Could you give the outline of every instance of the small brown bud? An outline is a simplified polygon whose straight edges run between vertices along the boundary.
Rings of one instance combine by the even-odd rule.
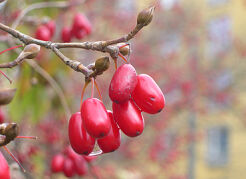
[[[125,43],[120,43],[118,44],[119,48],[119,52],[124,56],[128,55],[130,51],[129,45],[128,45]],[[124,46],[125,45],[127,46]],[[123,46],[125,47],[122,47]]]
[[[1,138],[0,147],[6,145],[17,137],[19,133],[19,128],[17,124],[15,123],[3,123],[1,124],[0,125],[0,134]]]
[[[27,59],[31,59],[35,58],[38,54],[40,50],[40,46],[35,44],[30,44],[26,46],[25,47],[23,50],[24,55],[25,53],[25,58]]]
[[[101,73],[105,71],[109,68],[110,64],[109,57],[102,57],[98,59],[97,59],[95,63],[95,70],[99,73]]]
[[[152,20],[155,7],[153,5],[153,7],[146,9],[142,10],[138,15],[137,20],[137,24],[145,26],[147,26]]]
[[[16,89],[1,89],[0,92],[0,105],[6,105],[10,103],[14,97],[16,92]]]

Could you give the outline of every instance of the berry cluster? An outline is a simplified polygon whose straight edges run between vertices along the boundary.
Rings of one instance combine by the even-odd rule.
[[[83,39],[85,36],[90,34],[92,30],[92,26],[90,22],[86,16],[81,13],[76,13],[74,16],[73,20],[72,27],[64,26],[61,30],[61,40],[64,42],[70,42],[73,37],[74,37],[79,40]],[[55,34],[56,26],[55,22],[53,21],[49,21],[48,23],[41,25],[36,29],[35,36],[37,39],[45,41],[50,41],[54,35]]]
[[[141,134],[144,128],[144,120],[141,113],[146,112],[152,114],[158,113],[164,108],[165,102],[164,96],[161,90],[152,78],[145,74],[137,75],[136,71],[131,64],[124,64],[117,69],[111,81],[109,88],[109,96],[113,103],[112,107],[114,112],[107,111],[102,101],[93,97],[94,82],[98,90],[97,85],[93,78],[89,79],[92,81],[92,91],[91,98],[86,99],[82,104],[80,112],[78,112],[72,115],[69,122],[69,129],[68,129],[70,144],[76,153],[86,155],[95,155],[112,152],[119,148],[121,141],[121,137],[120,130],[122,130],[124,134],[130,137],[135,137]],[[101,150],[100,152],[94,153],[90,153],[93,151],[96,141]],[[88,83],[84,86],[86,87]]]
[[[86,36],[87,35],[91,33],[92,29],[91,23],[90,22],[87,17],[80,13],[76,13],[73,19],[73,23],[71,28],[66,26],[63,27],[61,33],[61,37],[63,42],[70,42],[72,38],[73,37],[74,37],[80,40]]]
[[[109,89],[109,96],[113,103],[112,107],[113,109],[113,115],[114,119],[124,134],[130,137],[134,137],[139,135],[143,132],[144,126],[144,120],[142,116],[141,112],[146,112],[152,114],[160,112],[164,107],[165,103],[165,99],[163,94],[161,90],[155,82],[149,75],[143,74],[137,75],[137,74],[134,68],[131,64],[124,64],[116,71],[111,81]]]
[[[41,25],[36,29],[35,36],[37,39],[45,41],[50,41],[52,38],[55,32],[56,26],[55,22],[53,21],[49,21],[48,23]]]
[[[83,156],[79,155],[73,151],[71,147],[67,147],[63,153],[60,153],[53,156],[51,163],[51,170],[54,174],[55,173],[63,172],[66,177],[72,177],[76,175],[76,174],[79,176],[83,176],[87,174],[88,172],[88,162],[90,162],[96,158],[96,157]]]

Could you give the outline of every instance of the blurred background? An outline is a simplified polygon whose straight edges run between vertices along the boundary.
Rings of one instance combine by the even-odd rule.
[[[166,100],[166,105],[163,111],[155,115],[143,114],[145,121],[145,129],[141,136],[134,138],[129,138],[122,133],[121,147],[115,152],[100,156],[89,164],[90,171],[83,178],[147,179],[151,178],[164,179],[233,179],[246,177],[246,131],[245,127],[246,103],[245,83],[246,64],[246,0],[140,0],[136,1],[132,0],[88,0],[77,6],[64,9],[56,8],[46,8],[34,10],[27,14],[16,29],[33,37],[38,26],[48,20],[54,20],[56,25],[56,32],[51,41],[61,41],[61,28],[65,26],[71,26],[73,17],[76,12],[80,12],[87,16],[92,25],[92,33],[81,40],[72,39],[72,41],[90,41],[114,39],[122,36],[134,28],[137,15],[141,10],[152,5],[156,6],[153,21],[130,41],[131,50],[130,61],[139,74],[146,73],[153,77],[164,93]],[[18,122],[21,135],[34,135],[40,138],[36,141],[16,140],[8,146],[21,162],[28,172],[20,175],[24,178],[67,178],[62,174],[51,174],[50,169],[51,157],[65,149],[69,144],[67,130],[67,119],[64,106],[56,92],[43,76],[24,62],[21,66],[3,71],[14,81],[11,85],[2,76],[0,80],[0,88],[17,88],[17,92],[13,100],[9,105],[0,107],[6,122]],[[61,88],[70,111],[74,113],[79,110],[81,93],[84,83],[84,76],[72,70],[66,66],[49,50],[43,48],[35,60],[58,84]],[[0,22],[10,26],[24,9],[34,3],[50,1],[32,0],[23,0],[15,1],[9,0],[1,11]],[[105,55],[99,52],[89,51],[78,49],[64,49],[64,54],[87,65],[93,62],[98,58]],[[107,109],[112,109],[110,100],[108,96],[108,87],[114,71],[114,65],[112,60],[110,69],[96,79],[98,83]],[[7,41],[12,38],[1,32],[0,47],[1,51],[9,47]],[[13,52],[8,52],[1,55],[1,61],[10,61],[18,56]],[[16,163],[1,149],[10,166]],[[90,86],[86,91],[84,99],[90,97]],[[124,62],[119,58],[119,65]],[[18,168],[11,171],[18,172]]]

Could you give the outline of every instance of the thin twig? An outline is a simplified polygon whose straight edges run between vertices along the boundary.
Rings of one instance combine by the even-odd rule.
[[[41,67],[34,61],[32,60],[26,60],[27,63],[33,68],[42,76],[46,79],[53,89],[55,90],[61,101],[61,103],[65,111],[65,112],[67,119],[69,119],[71,115],[71,112],[66,101],[66,98],[61,88],[55,80]]]
[[[29,6],[22,11],[21,12],[18,17],[13,23],[11,27],[14,29],[16,29],[18,25],[19,25],[21,21],[27,13],[36,9],[47,8],[65,8],[71,6],[78,5],[78,3],[71,4],[71,2],[67,1],[62,1],[58,2],[46,2],[36,3]],[[82,0],[80,3],[84,3]]]

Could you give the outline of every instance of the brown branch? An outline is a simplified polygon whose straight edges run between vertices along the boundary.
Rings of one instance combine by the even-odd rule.
[[[25,61],[25,57],[22,55],[19,56],[13,61],[5,63],[0,64],[0,68],[12,68],[22,63],[23,61],[24,59]]]
[[[53,52],[67,65],[76,71],[83,73],[85,76],[86,77],[87,77],[92,73],[94,72],[83,65],[83,64],[78,61],[72,60],[67,57],[61,53],[58,49],[54,47],[53,49],[52,47]]]
[[[29,65],[34,69],[43,77],[44,77],[55,91],[57,94],[65,111],[66,117],[68,121],[71,115],[71,112],[66,101],[66,98],[61,88],[55,80],[41,67],[34,61],[32,60],[26,60]]]
[[[21,41],[26,45],[31,44],[36,44],[51,50],[67,65],[76,71],[83,73],[84,75],[88,77],[89,72],[90,74],[90,69],[89,69],[79,62],[70,60],[70,59],[63,55],[58,49],[63,48],[82,48],[82,49],[98,51],[105,53],[109,53],[114,60],[118,57],[119,50],[117,46],[115,46],[115,44],[129,41],[130,40],[135,37],[136,34],[145,26],[150,23],[151,20],[153,15],[153,7],[152,7],[139,13],[136,27],[128,34],[120,38],[112,40],[104,41],[87,42],[75,43],[58,43],[47,41],[42,41],[22,33],[1,23],[0,24],[0,29],[8,33]],[[138,20],[140,19],[141,21]]]

